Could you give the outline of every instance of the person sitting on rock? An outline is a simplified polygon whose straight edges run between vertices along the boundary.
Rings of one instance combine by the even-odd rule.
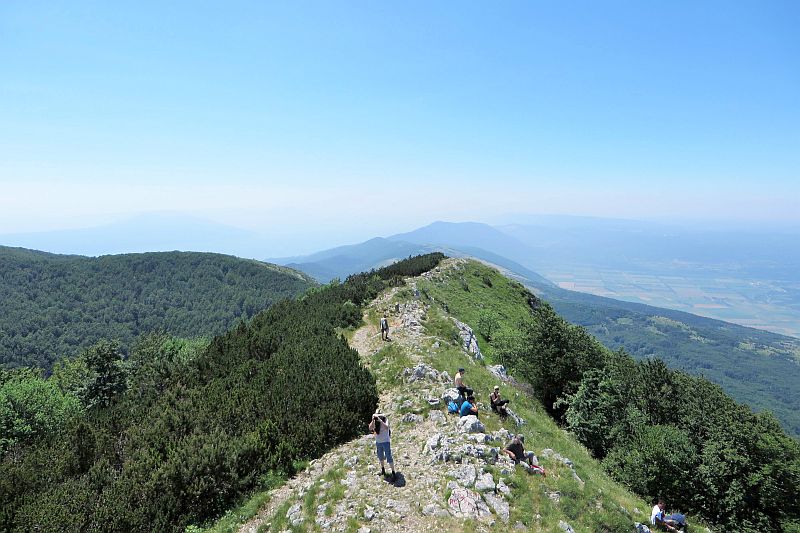
[[[396,476],[391,449],[390,441],[391,431],[389,427],[387,415],[375,412],[369,425],[369,430],[375,435],[376,451],[381,467],[381,474],[386,477],[384,461],[388,463],[391,470],[391,480],[395,482]]]
[[[495,385],[493,391],[490,396],[490,402],[492,410],[500,415],[501,419],[505,419],[508,415],[507,409],[506,405],[510,402],[506,399],[501,399],[500,390],[499,386]]]
[[[546,476],[544,469],[540,466],[534,463],[535,455],[532,451],[525,451],[524,446],[524,436],[520,434],[514,436],[509,444],[503,451],[507,455],[514,461],[515,465],[519,465],[523,461],[527,462],[526,468],[532,473],[539,473]]]
[[[465,385],[464,380],[465,368],[459,368],[455,376],[454,381],[455,388],[457,389],[462,398],[462,400],[467,398],[472,393],[472,389],[471,389]]]
[[[460,416],[462,417],[472,415],[478,416],[478,410],[474,396],[470,395],[462,404],[460,408]]]

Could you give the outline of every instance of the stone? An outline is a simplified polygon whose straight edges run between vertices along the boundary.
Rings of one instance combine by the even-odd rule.
[[[413,408],[414,406],[413,401],[409,399],[410,400],[405,400],[400,406],[401,411],[402,410],[409,410]]]
[[[429,438],[426,442],[425,448],[432,452],[439,449],[442,435],[438,433]]]
[[[499,378],[503,381],[508,381],[508,376],[506,368],[502,365],[490,365],[486,367],[488,371]]]
[[[527,531],[527,527],[521,522],[519,521],[514,524],[513,529]]]
[[[439,341],[435,341],[432,346],[433,349],[438,349],[440,347],[440,343]]]
[[[516,427],[518,427],[524,425],[525,423],[524,419],[523,419],[519,416],[511,409],[507,407],[506,410],[507,413],[509,418],[513,421]]]
[[[491,512],[486,504],[479,495],[475,492],[465,488],[458,488],[453,491],[448,499],[448,504],[453,515],[460,518],[477,518],[487,516],[491,514]]]
[[[480,476],[475,483],[475,489],[480,492],[485,492],[494,491],[496,486],[493,478],[492,474],[487,472]]]
[[[429,412],[428,417],[431,421],[437,424],[443,424],[447,422],[446,417],[444,413],[438,410],[434,410]]]
[[[507,429],[503,428],[501,428],[501,429],[492,433],[493,439],[503,441],[510,440],[511,436]]]
[[[410,508],[408,504],[404,502],[392,499],[387,499],[385,503],[385,507],[390,510],[394,511],[402,517],[408,515],[410,512]]]
[[[484,433],[479,433],[475,434],[471,434],[467,436],[467,440],[472,441],[478,443],[486,443],[492,440],[490,436]]]
[[[560,491],[554,491],[552,492],[546,492],[546,494],[550,500],[551,500],[557,504],[560,500],[561,495]]]
[[[371,533],[371,529],[369,527],[363,526],[357,530],[357,533]]]
[[[453,379],[449,374],[447,371],[442,371],[440,374],[440,381],[443,383],[453,382]]]
[[[503,498],[490,493],[484,494],[484,498],[497,515],[504,523],[508,522],[510,514],[510,510],[508,502],[503,499]]]
[[[433,408],[439,408],[441,404],[441,400],[438,398],[427,398],[426,400],[429,406]]]
[[[506,495],[510,495],[511,491],[510,487],[508,487],[503,478],[500,478],[497,484],[497,491],[501,494]]]
[[[475,415],[467,415],[469,416],[460,417],[457,423],[457,428],[459,432],[464,433],[485,433],[486,429],[483,423],[481,423]]]
[[[411,383],[423,380],[428,380],[438,382],[439,380],[439,373],[430,366],[423,363],[419,363],[414,368],[405,368],[401,374],[408,383]],[[413,323],[412,323],[412,325],[418,325]]]
[[[351,468],[355,467],[356,463],[357,465],[359,461],[359,456],[351,456],[351,457],[345,460],[344,462],[344,466]]]
[[[575,530],[567,523],[560,519],[559,524],[559,528],[567,533],[575,533]]]
[[[297,503],[290,507],[288,511],[287,510],[286,518],[291,519],[293,515],[296,515],[300,513],[301,509],[301,504]]]
[[[423,417],[419,415],[411,413],[407,413],[409,414],[404,415],[401,421],[407,423],[417,424],[423,422]]]
[[[452,491],[453,490],[460,488],[458,482],[451,480],[447,482],[447,489]]]
[[[465,487],[469,487],[474,484],[477,476],[477,472],[475,466],[471,465],[464,465],[447,473],[455,478],[459,485]]]
[[[369,506],[367,506],[364,511],[363,515],[365,520],[368,521],[372,521],[375,517],[376,516],[375,512],[373,508]]]
[[[461,398],[460,394],[456,388],[449,388],[443,393],[441,397],[442,401],[446,404],[452,401],[458,403]]]

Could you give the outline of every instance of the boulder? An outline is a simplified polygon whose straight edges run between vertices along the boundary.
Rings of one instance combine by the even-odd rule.
[[[486,367],[489,372],[496,376],[503,381],[508,381],[508,376],[506,368],[502,365],[490,365]]]
[[[490,493],[484,494],[484,498],[489,505],[495,512],[500,519],[505,523],[508,522],[510,514],[509,504],[503,498]]]
[[[457,428],[459,432],[464,433],[485,433],[486,429],[483,423],[481,423],[475,415],[470,415],[459,418],[457,422]]]
[[[461,396],[456,388],[449,388],[443,393],[441,397],[442,401],[446,404],[452,401],[459,403]]]
[[[425,448],[431,452],[435,451],[435,450],[439,449],[442,435],[438,433],[429,438],[426,442]]]
[[[404,415],[401,422],[417,424],[423,422],[423,417],[419,415],[411,413],[407,413],[409,414]]]
[[[489,491],[494,492],[496,486],[492,474],[487,472],[478,477],[477,481],[475,483],[475,489],[480,492],[484,493]]]
[[[471,487],[475,482],[477,474],[476,468],[472,465],[464,465],[451,471],[448,474],[456,479],[460,486],[465,487]]]
[[[486,504],[478,494],[468,489],[462,488],[454,489],[447,501],[453,515],[460,518],[478,518],[491,515],[491,512]]]

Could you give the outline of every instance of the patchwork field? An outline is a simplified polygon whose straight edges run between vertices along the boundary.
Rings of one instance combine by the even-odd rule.
[[[552,269],[541,273],[562,288],[601,296],[673,309],[791,336],[800,337],[800,283],[766,280],[755,281],[730,277],[687,277],[671,275],[656,275],[577,267],[568,271],[562,269]]]

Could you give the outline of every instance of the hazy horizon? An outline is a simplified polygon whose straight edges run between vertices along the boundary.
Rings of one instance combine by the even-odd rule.
[[[533,5],[516,1],[499,6],[408,3],[402,5],[233,3],[220,8],[185,2],[120,5],[74,2],[41,4],[13,1],[0,4],[0,97],[0,234],[96,225],[143,211],[174,211],[248,229],[269,228],[291,240],[317,231],[340,232],[344,242],[412,227],[434,220],[490,220],[510,212],[543,211],[554,214],[674,220],[730,220],[740,224],[800,225],[800,111],[795,100],[800,91],[800,40],[792,23],[800,12],[797,3],[737,4],[715,2],[650,5]]]

